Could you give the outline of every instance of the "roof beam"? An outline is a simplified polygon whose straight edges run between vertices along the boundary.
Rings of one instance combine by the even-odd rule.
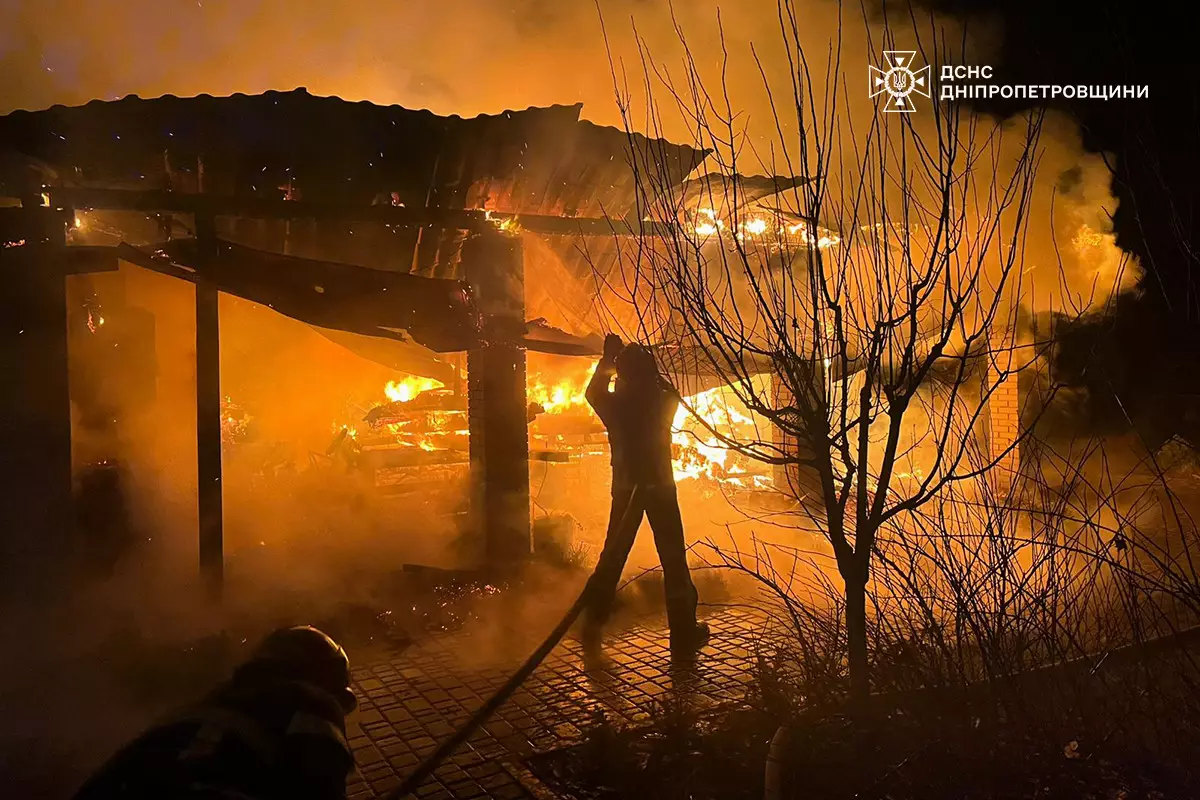
[[[77,188],[50,188],[51,206],[81,210],[121,210],[154,213],[182,213],[269,219],[305,219],[352,222],[371,222],[411,227],[437,227],[473,231],[494,230],[507,220],[525,231],[545,234],[595,236],[665,236],[674,226],[648,221],[638,223],[604,218],[576,218],[467,209],[415,208],[388,205],[356,206],[293,200],[154,191]]]

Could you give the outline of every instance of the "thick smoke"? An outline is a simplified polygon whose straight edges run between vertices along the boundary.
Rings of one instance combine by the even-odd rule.
[[[182,0],[166,3],[55,0],[0,9],[0,72],[16,77],[0,101],[0,111],[138,94],[142,96],[247,93],[304,86],[311,92],[466,116],[534,105],[583,102],[585,118],[602,124],[629,125],[687,143],[706,138],[670,98],[668,83],[695,107],[682,66],[689,52],[714,115],[731,115],[741,157],[740,171],[808,172],[815,168],[799,159],[797,121],[790,91],[795,67],[787,52],[805,52],[816,102],[838,89],[841,121],[832,134],[847,151],[866,136],[866,127],[879,116],[866,90],[869,66],[878,64],[884,49],[917,49],[933,67],[936,85],[939,64],[992,64],[1001,29],[995,20],[945,18],[901,4],[843,4],[820,0],[800,0],[781,11],[777,1],[669,3],[665,0],[530,0],[399,3],[377,0],[299,5],[282,1]],[[1140,277],[1135,265],[1123,265],[1107,219],[1114,206],[1108,165],[1084,151],[1073,123],[1054,120],[1044,132],[1030,246],[1038,262],[1054,261],[1086,223],[1084,263],[1063,263],[1067,286],[1057,274],[1024,281],[1034,294],[1027,304],[1100,307],[1113,292],[1129,288]],[[933,141],[931,100],[918,99],[925,107],[913,117],[915,131]],[[630,96],[625,118],[615,101],[614,84]],[[794,15],[796,40],[788,47],[780,22],[792,37],[789,14]],[[657,116],[647,114],[647,87],[658,104]],[[1053,198],[1054,234],[1038,229],[1049,226]],[[1004,81],[1003,65],[995,64],[997,81]]]
[[[309,92],[465,115],[556,103],[584,102],[584,117],[603,124],[629,124],[686,143],[702,138],[694,121],[674,108],[666,85],[688,92],[682,64],[688,52],[715,111],[732,110],[744,171],[807,172],[796,150],[797,122],[789,91],[793,71],[776,1],[670,3],[660,0],[474,2],[406,3],[358,0],[335,4],[216,0],[97,2],[50,0],[42,3],[4,6],[0,13],[0,70],[11,78],[0,111],[127,96],[249,93],[306,86]],[[1085,153],[1073,125],[1058,119],[1045,127],[1028,247],[1022,302],[1038,307],[1076,305],[1098,309],[1113,291],[1130,288],[1139,275],[1116,248],[1107,217],[1114,207],[1108,167],[1099,156]],[[831,133],[847,152],[878,113],[866,90],[868,70],[884,49],[920,48],[930,64],[991,62],[998,26],[929,16],[890,5],[887,19],[874,7],[866,20],[860,6],[808,0],[794,8],[800,46],[808,57],[814,99],[837,87],[849,122]],[[227,357],[230,385],[267,386],[285,413],[261,420],[271,434],[316,450],[333,401],[321,393],[346,381],[314,380],[314,373],[329,374],[329,343],[310,333],[290,340],[294,359],[271,347],[244,359]],[[191,420],[180,418],[172,454],[189,467]],[[347,368],[362,385],[379,386],[386,377],[357,362]],[[935,100],[920,99],[913,129],[928,134]],[[645,101],[647,87],[660,103],[660,115],[650,120]],[[630,94],[627,118],[614,100],[617,86]],[[230,308],[231,342],[250,341],[236,334],[238,312]],[[190,375],[178,378],[184,400]],[[165,494],[187,496],[188,486]]]
[[[659,0],[473,2],[409,3],[357,0],[332,5],[216,0],[101,2],[53,0],[0,9],[0,70],[20,79],[7,88],[0,111],[138,94],[142,96],[247,93],[304,86],[311,92],[467,116],[533,105],[584,102],[584,117],[603,124],[629,125],[687,143],[705,139],[696,123],[673,104],[667,85],[688,93],[684,62],[689,53],[713,114],[732,113],[741,171],[811,172],[797,151],[797,117],[790,93],[795,66],[787,54],[803,48],[816,100],[837,88],[845,122],[826,133],[848,154],[880,116],[867,92],[868,70],[884,49],[919,49],[926,63],[937,64],[985,64],[993,61],[999,28],[991,21],[947,19],[889,4],[886,20],[878,8],[811,0],[781,10],[776,0],[673,4]],[[1109,168],[1099,156],[1085,153],[1074,125],[1055,118],[1044,127],[1019,301],[1043,311],[1050,307],[1100,308],[1113,291],[1130,288],[1139,275],[1116,248],[1107,217],[1114,208]],[[292,441],[300,456],[321,447],[342,392],[375,390],[389,377],[357,357],[338,363],[337,348],[302,326],[258,315],[235,304],[222,310],[228,330],[224,363],[226,385],[243,390],[237,400],[275,409],[259,420],[268,438]],[[190,474],[194,450],[189,398],[191,375],[163,375],[159,386],[174,386],[181,418],[155,437],[172,474]],[[244,517],[236,501],[227,507],[235,543],[250,550],[289,525],[271,524],[262,536],[252,534],[250,520],[276,523],[286,516],[255,508]],[[930,137],[935,100],[919,98],[913,131]],[[851,188],[855,172],[836,161],[829,181]],[[189,362],[185,330],[176,357],[160,353],[176,372]],[[187,499],[191,486],[164,486],[145,494]],[[788,13],[794,13],[798,41],[787,45]],[[625,117],[615,98],[618,87],[631,100]],[[659,115],[647,116],[647,89],[658,103]],[[992,126],[985,120],[975,130],[984,137]],[[1003,169],[1006,152],[993,156]],[[167,317],[185,325],[185,314]]]
[[[0,5],[0,73],[7,77],[0,113],[137,94],[141,96],[249,93],[305,87],[312,93],[468,116],[530,106],[583,102],[585,119],[618,127],[626,122],[615,99],[615,86],[630,92],[629,124],[685,143],[701,138],[694,122],[673,109],[664,80],[685,91],[683,38],[717,110],[729,104],[746,171],[807,172],[794,148],[799,134],[788,91],[791,75],[775,0],[670,4],[664,0],[599,0],[543,0],[408,2],[389,0],[299,3],[280,0],[46,0]],[[196,555],[193,337],[190,289],[162,277],[143,275],[130,283],[130,302],[155,310],[158,327],[159,395],[153,414],[131,422],[124,459],[140,469],[132,486],[136,526],[166,558],[149,562],[137,590],[89,607],[94,619],[125,621],[142,629],[175,625],[193,606]],[[251,494],[252,478],[227,463],[226,516],[233,578],[259,578],[263,596],[285,590],[333,591],[341,599],[355,585],[353,553],[392,567],[405,560],[433,561],[428,529],[373,503],[290,502]],[[257,405],[264,438],[289,441],[301,459],[323,447],[347,394],[376,392],[390,377],[300,325],[234,302],[223,301],[223,379],[239,403]],[[1115,208],[1109,168],[1098,156],[1085,153],[1075,127],[1059,119],[1046,129],[1033,218],[1040,222],[1028,245],[1054,267],[1026,282],[1030,295],[1022,300],[1042,310],[1071,296],[1096,309],[1112,291],[1129,289],[1139,276],[1115,247],[1107,216]],[[913,28],[936,31],[955,47],[942,55],[948,63],[990,63],[997,29],[937,18],[895,19],[889,42],[879,15],[863,20],[858,5],[808,0],[797,10],[800,40],[819,79],[841,31],[835,79],[855,125],[866,126],[877,114],[867,92],[868,65],[879,64],[880,50],[915,48]],[[1063,257],[1071,292],[1060,292],[1056,251],[1065,253],[1085,224],[1081,255]],[[647,69],[663,115],[650,120],[645,102]],[[847,125],[833,133],[848,150],[863,132]],[[927,131],[932,100],[923,100],[913,124]],[[777,121],[764,85],[764,76],[784,109]],[[815,85],[812,96],[821,98],[830,86]],[[302,485],[288,498],[305,498]],[[271,559],[284,551],[300,558]]]

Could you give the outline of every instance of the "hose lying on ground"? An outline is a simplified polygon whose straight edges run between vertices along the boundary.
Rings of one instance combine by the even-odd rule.
[[[561,640],[585,608],[591,596],[591,589],[595,575],[595,571],[576,600],[561,620],[537,649],[524,663],[451,737],[447,739],[394,790],[383,797],[387,800],[398,800],[412,793],[427,778],[485,722],[493,715],[530,676]],[[641,487],[635,487],[619,527],[613,531],[619,535],[626,534]]]

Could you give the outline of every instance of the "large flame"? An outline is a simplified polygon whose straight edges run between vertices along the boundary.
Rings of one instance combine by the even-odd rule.
[[[753,441],[758,429],[751,416],[744,410],[730,387],[718,387],[685,398],[676,412],[672,426],[672,440],[676,453],[673,464],[675,481],[703,479],[729,483],[736,486],[763,486],[768,481],[762,476],[753,476],[748,482],[745,467],[737,463],[733,453],[722,442],[721,437],[737,441]]]
[[[398,382],[390,381],[386,384],[384,392],[389,401],[402,403],[410,401],[422,392],[443,387],[442,383],[433,379],[413,377],[410,376]]]
[[[593,363],[588,371],[565,377],[550,378],[539,372],[529,375],[527,383],[527,402],[539,405],[545,413],[561,413],[576,410],[589,410],[585,395],[586,388],[598,365]]]
[[[764,488],[772,484],[768,475],[751,474],[748,462],[723,444],[722,438],[738,441],[753,441],[759,432],[759,426],[740,402],[731,387],[718,387],[683,398],[673,420],[672,433],[674,477],[678,481],[706,481],[738,487]],[[598,365],[593,361],[589,367],[566,374],[548,375],[549,370],[530,372],[527,385],[527,402],[540,406],[545,414],[557,415],[576,414],[593,418],[584,393]],[[408,422],[390,422],[380,426],[393,436],[398,444],[430,451],[446,449],[439,440],[446,434],[461,436],[468,432],[458,429],[463,420],[435,412],[425,412],[426,426],[419,431],[410,429]],[[443,384],[433,379],[410,377],[388,382],[384,392],[390,402],[409,403],[424,391],[441,388]]]

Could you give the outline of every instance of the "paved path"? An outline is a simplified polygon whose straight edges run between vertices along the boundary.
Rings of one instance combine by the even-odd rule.
[[[544,795],[545,790],[522,767],[526,757],[579,742],[586,726],[600,714],[620,728],[644,722],[675,692],[682,690],[698,704],[735,703],[743,697],[766,622],[764,615],[747,610],[725,609],[708,617],[714,635],[693,670],[672,673],[665,630],[656,625],[638,625],[615,634],[605,648],[610,662],[606,668],[584,673],[578,642],[568,638],[479,732],[416,792],[421,799],[493,797],[508,800]],[[471,634],[461,633],[431,638],[395,657],[368,662],[353,671],[361,706],[349,721],[349,735],[359,768],[349,786],[351,798],[366,798],[389,791],[499,687],[520,661],[479,668],[462,666],[477,645]]]

